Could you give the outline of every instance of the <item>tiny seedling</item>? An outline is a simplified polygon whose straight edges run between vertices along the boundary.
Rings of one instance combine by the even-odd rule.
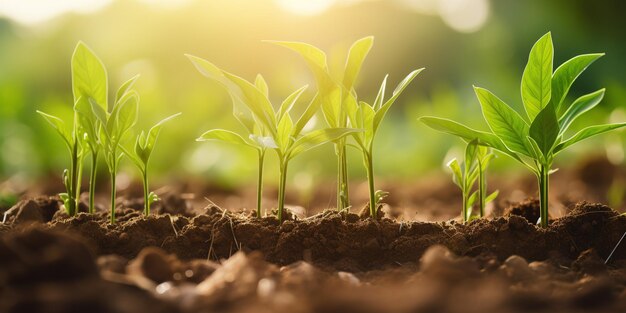
[[[318,95],[324,117],[329,127],[338,128],[349,128],[349,123],[345,103],[347,97],[352,95],[356,96],[354,85],[363,63],[373,44],[374,38],[370,36],[358,40],[350,47],[347,58],[342,79],[333,78],[328,67],[326,53],[314,46],[300,42],[290,42],[270,41],[270,42],[290,49],[302,56],[313,73],[318,87]],[[334,143],[337,160],[337,211],[345,211],[350,207],[348,171],[346,150],[347,144],[347,138],[341,138]]]
[[[491,147],[519,161],[537,176],[540,196],[540,226],[548,227],[548,197],[549,175],[553,172],[552,165],[557,154],[576,143],[593,136],[626,126],[626,123],[622,123],[595,125],[584,128],[568,138],[564,138],[573,121],[596,106],[604,96],[604,89],[579,97],[571,103],[564,101],[573,82],[588,66],[603,55],[602,53],[579,55],[565,62],[553,72],[553,45],[550,32],[536,42],[532,48],[522,77],[521,90],[522,100],[527,117],[523,117],[511,107],[486,89],[474,87],[478,99],[485,119],[491,132],[477,131],[451,120],[433,117],[422,117],[421,121],[434,129],[453,134],[469,141],[477,139],[481,145]]]
[[[363,129],[363,132],[355,133],[353,137],[356,143],[356,147],[361,150],[368,181],[369,195],[369,209],[371,217],[376,218],[379,204],[381,197],[376,194],[382,193],[375,190],[373,164],[373,149],[374,139],[380,125],[386,114],[392,105],[411,82],[424,68],[411,71],[396,87],[388,100],[384,100],[387,77],[384,78],[373,105],[362,101],[357,102],[356,98],[352,96],[345,97],[345,104],[348,116],[352,127]]]
[[[277,154],[279,161],[279,187],[277,215],[280,222],[282,222],[288,164],[294,157],[305,151],[329,142],[333,142],[346,136],[357,132],[357,130],[346,128],[325,128],[302,134],[303,129],[317,111],[320,105],[319,95],[315,96],[310,102],[299,119],[294,123],[289,113],[306,87],[302,87],[286,98],[290,101],[284,101],[277,111],[273,107],[267,96],[266,87],[260,87],[228,72],[222,70],[211,63],[200,58],[188,55],[189,59],[202,74],[219,82],[226,86],[232,97],[247,107],[255,118],[263,125],[269,136],[258,142],[266,148],[273,149]]]
[[[498,194],[497,190],[487,196],[486,176],[485,173],[490,161],[495,155],[491,149],[487,147],[479,145],[477,140],[473,140],[467,144],[465,152],[464,162],[460,163],[456,158],[452,159],[447,165],[451,169],[453,176],[453,182],[461,189],[463,202],[462,205],[462,215],[463,222],[467,222],[471,220],[473,216],[472,211],[477,199],[478,199],[479,217],[485,216],[485,208],[486,204],[494,200]],[[478,190],[472,191],[477,182],[478,180]]]
[[[162,128],[163,124],[180,115],[182,113],[177,113],[166,118],[160,121],[152,127],[151,127],[147,133],[143,131],[138,135],[135,142],[134,149],[132,152],[120,145],[121,148],[137,167],[141,174],[143,184],[144,204],[144,215],[148,216],[150,213],[151,204],[159,200],[158,196],[156,193],[149,191],[148,170],[148,164],[157,140]]]

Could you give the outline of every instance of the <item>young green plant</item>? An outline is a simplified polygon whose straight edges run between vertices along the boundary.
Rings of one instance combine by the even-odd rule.
[[[189,59],[202,74],[219,82],[226,87],[233,98],[247,107],[254,117],[263,127],[268,136],[258,142],[266,148],[273,149],[277,154],[279,162],[279,186],[277,216],[281,223],[283,218],[285,193],[288,164],[293,158],[301,153],[326,143],[333,142],[346,136],[357,132],[358,130],[347,128],[328,128],[316,130],[303,134],[304,128],[317,111],[320,105],[320,100],[318,94],[312,99],[298,120],[294,123],[290,115],[291,110],[306,87],[298,89],[284,100],[278,110],[274,109],[267,96],[266,87],[251,83],[242,78],[220,69],[211,63],[198,57],[188,55]],[[238,137],[245,143],[242,138],[234,133]],[[238,140],[236,136],[232,140]]]
[[[381,123],[391,106],[397,99],[416,76],[424,70],[424,67],[411,72],[397,85],[389,99],[384,100],[387,79],[388,75],[384,78],[373,105],[362,101],[357,102],[355,97],[351,96],[345,97],[344,104],[350,121],[350,125],[355,128],[363,129],[363,132],[355,133],[353,137],[356,143],[356,147],[361,150],[368,181],[369,195],[369,212],[371,217],[377,218],[379,203],[385,193],[381,191],[376,191],[374,180],[373,153],[374,139]]]
[[[94,204],[95,184],[99,144],[96,132],[99,127],[98,122],[92,114],[89,100],[106,106],[106,72],[100,61],[84,43],[79,42],[75,48],[71,60],[71,66],[72,88],[74,100],[74,113],[73,122],[70,131],[60,118],[38,111],[57,131],[61,136],[70,152],[70,170],[66,169],[63,174],[63,180],[67,192],[60,194],[68,214],[72,216],[77,213],[80,193],[80,183],[84,156],[88,150],[92,157],[92,167],[90,176],[89,197],[89,212],[94,213]],[[88,110],[84,109],[88,105]],[[85,110],[87,114],[83,114]]]
[[[487,132],[475,130],[450,120],[436,117],[422,117],[421,121],[432,128],[458,136],[468,141],[477,139],[479,143],[499,151],[519,161],[537,176],[540,196],[540,217],[539,224],[543,227],[548,227],[548,198],[549,176],[553,171],[552,166],[555,156],[570,146],[587,138],[626,126],[626,123],[603,124],[586,127],[566,139],[565,134],[575,120],[596,106],[604,97],[604,89],[584,95],[569,103],[565,100],[571,86],[577,77],[592,63],[605,54],[601,53],[579,55],[565,62],[553,72],[553,45],[550,32],[536,42],[532,48],[522,77],[521,90],[522,100],[526,113],[526,118],[486,89],[474,87],[478,99],[481,105],[483,115],[491,131]]]
[[[485,214],[485,210],[486,204],[494,200],[498,194],[497,190],[487,196],[486,176],[485,173],[490,161],[495,155],[491,149],[487,147],[479,145],[478,140],[472,140],[467,144],[463,163],[461,163],[455,158],[448,162],[447,166],[451,169],[453,176],[453,182],[461,189],[463,202],[461,215],[463,222],[467,222],[471,220],[473,216],[472,210],[478,198],[478,202],[479,212],[478,216],[482,218]],[[477,182],[478,180],[478,190],[472,191]]]
[[[118,89],[112,107],[108,102],[108,80],[106,70],[99,58],[85,46],[79,56],[83,64],[76,72],[75,79],[75,93],[83,94],[75,107],[77,114],[85,119],[93,128],[85,128],[87,136],[92,140],[94,145],[97,143],[106,163],[110,175],[111,185],[111,211],[110,222],[115,224],[116,177],[120,159],[124,155],[120,151],[120,143],[127,132],[136,124],[139,98],[138,93],[132,88],[138,77],[136,76],[127,81]]]
[[[159,200],[158,195],[149,189],[148,170],[149,161],[162,128],[165,123],[180,115],[182,113],[177,113],[166,118],[160,121],[149,129],[147,133],[143,131],[137,136],[133,151],[129,151],[129,150],[120,145],[121,148],[137,167],[141,174],[143,186],[144,202],[144,215],[148,216],[150,213],[151,204]]]
[[[314,75],[318,89],[318,95],[324,117],[329,127],[334,128],[349,128],[348,115],[344,103],[347,97],[356,97],[354,85],[363,63],[373,44],[374,38],[370,36],[357,40],[350,48],[343,73],[341,79],[334,79],[328,68],[326,54],[321,50],[309,44],[298,42],[289,42],[269,41],[276,44],[290,49],[296,52],[304,59]],[[338,170],[337,183],[337,210],[342,211],[346,210],[350,207],[348,171],[346,150],[347,138],[342,138],[334,142]]]
[[[221,129],[215,129],[207,131],[200,136],[196,141],[221,141],[250,147],[256,150],[258,157],[257,198],[256,216],[261,218],[262,214],[263,168],[267,147],[271,145],[272,138],[268,136],[266,129],[261,122],[253,116],[241,101],[230,93],[233,103],[233,114],[238,121],[244,126],[248,133],[247,139],[234,132]],[[269,92],[267,84],[263,77],[259,73],[255,80],[255,86],[267,97]],[[299,92],[293,94],[285,100],[281,107],[288,107],[293,105],[300,94]],[[227,90],[229,84],[222,84]],[[190,55],[190,60],[194,60]]]

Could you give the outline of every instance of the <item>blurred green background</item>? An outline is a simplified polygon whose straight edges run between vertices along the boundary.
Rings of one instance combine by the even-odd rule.
[[[145,129],[161,118],[179,111],[184,115],[166,126],[151,164],[157,181],[196,179],[230,187],[255,182],[256,158],[255,152],[226,144],[198,143],[193,140],[204,131],[213,128],[242,129],[232,116],[229,96],[217,84],[201,76],[182,54],[188,53],[200,56],[249,80],[261,72],[269,82],[271,101],[278,103],[293,90],[305,84],[312,84],[307,97],[314,93],[312,78],[303,61],[290,51],[261,41],[265,39],[303,41],[316,45],[327,52],[332,67],[342,67],[349,44],[359,38],[374,34],[375,43],[361,73],[356,90],[363,99],[372,101],[384,75],[389,73],[392,86],[414,68],[427,67],[391,110],[377,138],[375,153],[375,170],[382,179],[408,181],[443,170],[443,164],[462,144],[457,139],[431,130],[415,121],[421,115],[434,115],[454,118],[479,128],[486,128],[472,90],[472,84],[487,88],[512,105],[520,108],[520,79],[531,45],[544,33],[552,31],[555,47],[555,66],[580,53],[603,52],[607,54],[582,75],[572,89],[572,98],[607,86],[606,97],[600,107],[577,123],[606,122],[607,116],[624,121],[623,107],[626,96],[626,42],[624,38],[626,3],[617,1],[560,0],[556,1],[422,0],[371,1],[349,0],[118,0],[51,1],[41,0],[1,0],[0,5],[0,181],[14,180],[33,185],[43,177],[58,177],[68,163],[68,155],[61,141],[45,121],[35,114],[36,109],[63,116],[71,114],[70,56],[78,40],[84,41],[98,54],[107,67],[112,91],[128,78],[141,73],[137,88],[141,96],[139,129]],[[332,180],[335,174],[335,163],[331,145],[296,158],[289,176],[300,184],[315,184]],[[557,160],[557,166],[566,167],[585,155],[609,152],[611,161],[621,164],[623,157],[621,134],[615,133],[578,146]],[[354,151],[350,154],[352,179],[362,179],[364,175],[359,154]],[[525,170],[502,156],[494,165],[495,170]],[[272,156],[267,163],[269,174],[277,167]],[[129,161],[125,162],[123,171],[136,175]],[[268,181],[276,180],[275,175],[267,175]]]

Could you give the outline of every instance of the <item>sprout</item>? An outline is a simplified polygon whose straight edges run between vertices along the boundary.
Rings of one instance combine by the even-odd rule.
[[[296,155],[328,142],[333,142],[346,136],[357,132],[357,130],[346,128],[329,128],[316,130],[306,134],[302,133],[304,127],[314,115],[320,106],[321,102],[320,96],[316,94],[295,124],[289,113],[306,86],[297,90],[287,98],[293,100],[284,101],[276,112],[267,96],[267,89],[265,84],[253,84],[237,76],[218,68],[209,62],[200,58],[188,55],[191,61],[202,74],[219,82],[226,87],[235,103],[243,103],[249,110],[254,118],[268,135],[257,142],[265,148],[273,149],[277,154],[279,161],[279,187],[277,215],[280,222],[282,222],[288,164]],[[235,133],[229,132],[232,140],[245,144],[245,140]]]
[[[462,207],[462,215],[463,222],[469,222],[472,218],[472,209],[478,197],[479,217],[484,217],[486,204],[494,200],[498,194],[498,190],[488,195],[487,194],[485,171],[490,161],[495,155],[491,149],[487,147],[479,145],[477,140],[472,140],[467,146],[465,152],[465,159],[463,163],[459,163],[456,158],[451,160],[447,165],[452,170],[453,178],[453,182],[461,189],[463,202]],[[472,191],[478,179],[478,190]]]
[[[553,72],[553,47],[551,34],[547,33],[535,43],[531,50],[528,61],[522,77],[521,94],[527,118],[523,117],[511,107],[486,89],[474,87],[486,121],[492,132],[477,131],[450,120],[433,117],[422,117],[420,120],[432,128],[458,136],[468,141],[477,139],[479,144],[493,148],[519,161],[537,176],[540,195],[540,226],[548,227],[548,197],[549,175],[553,172],[552,165],[556,155],[573,144],[593,136],[626,126],[626,123],[595,125],[583,129],[566,139],[565,135],[574,120],[593,108],[601,101],[604,95],[604,89],[582,96],[567,105],[564,101],[574,80],[592,63],[604,54],[600,53],[580,55],[565,62]]]
[[[172,119],[180,115],[182,113],[177,113],[166,118],[160,121],[149,130],[147,134],[143,131],[137,137],[135,143],[133,153],[122,146],[120,146],[126,155],[128,155],[133,162],[137,167],[141,173],[143,185],[144,201],[144,215],[147,216],[150,214],[150,210],[151,204],[159,200],[158,195],[149,191],[148,174],[148,164],[163,124]]]

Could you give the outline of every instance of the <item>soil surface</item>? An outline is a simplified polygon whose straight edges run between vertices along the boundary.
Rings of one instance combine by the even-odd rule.
[[[547,229],[537,228],[538,201],[529,200],[506,207],[503,214],[473,221],[466,225],[454,221],[436,222],[404,221],[392,218],[393,210],[379,220],[327,211],[305,218],[292,217],[281,224],[273,217],[253,218],[250,214],[227,211],[212,205],[196,213],[174,198],[156,205],[152,216],[141,215],[141,203],[134,200],[123,201],[117,212],[118,223],[111,225],[105,212],[67,217],[57,197],[37,197],[21,201],[4,213],[4,223],[0,224],[0,312],[532,312],[626,312],[626,241],[616,246],[626,231],[626,217],[606,206],[582,202],[567,208],[565,216],[553,219]]]

